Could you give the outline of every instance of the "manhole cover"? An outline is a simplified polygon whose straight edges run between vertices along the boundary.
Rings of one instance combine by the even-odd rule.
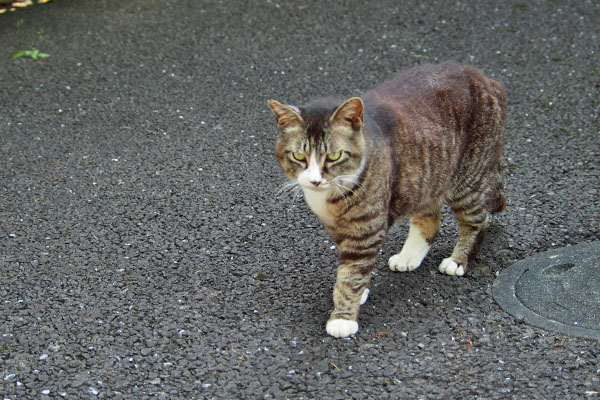
[[[495,280],[493,287],[493,297],[502,308],[517,319],[537,327],[569,336],[600,339],[600,241],[566,247],[538,254],[518,262],[507,269]]]

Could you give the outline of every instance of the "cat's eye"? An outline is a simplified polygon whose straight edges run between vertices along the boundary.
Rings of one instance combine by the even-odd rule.
[[[306,161],[306,157],[304,153],[300,152],[293,152],[292,155],[293,158],[298,161]]]
[[[341,152],[339,151],[335,151],[328,153],[326,157],[327,160],[332,162],[335,161],[339,160],[341,156]]]

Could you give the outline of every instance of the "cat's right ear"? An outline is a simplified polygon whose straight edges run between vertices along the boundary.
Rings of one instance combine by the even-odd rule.
[[[278,126],[283,133],[294,130],[301,127],[303,123],[303,119],[300,115],[299,109],[293,106],[285,105],[275,100],[268,101],[268,105],[276,117]]]

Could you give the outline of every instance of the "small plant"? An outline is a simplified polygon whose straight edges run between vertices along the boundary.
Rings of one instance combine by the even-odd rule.
[[[32,42],[32,48],[28,50],[23,50],[13,54],[12,58],[15,59],[22,57],[29,57],[34,60],[51,57],[48,53],[44,53],[35,48]],[[17,21],[16,25],[19,30],[23,29],[24,23],[24,19],[21,18]],[[37,33],[38,38],[42,38],[45,34],[45,31],[41,28]]]
[[[46,53],[41,52],[37,49],[33,48],[35,49],[19,51],[12,56],[13,60],[19,58],[23,56],[32,58],[33,60],[37,60],[42,58],[46,58],[50,57],[50,55]]]

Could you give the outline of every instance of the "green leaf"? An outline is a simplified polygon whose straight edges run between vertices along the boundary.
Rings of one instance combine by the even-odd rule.
[[[14,59],[16,59],[25,55],[25,51],[20,51],[16,53],[11,57]]]
[[[32,58],[33,60],[37,60],[41,58],[47,58],[51,56],[47,53],[40,52],[39,50],[34,48],[35,49],[19,51],[12,56],[13,59],[16,59],[20,57],[25,56]]]

